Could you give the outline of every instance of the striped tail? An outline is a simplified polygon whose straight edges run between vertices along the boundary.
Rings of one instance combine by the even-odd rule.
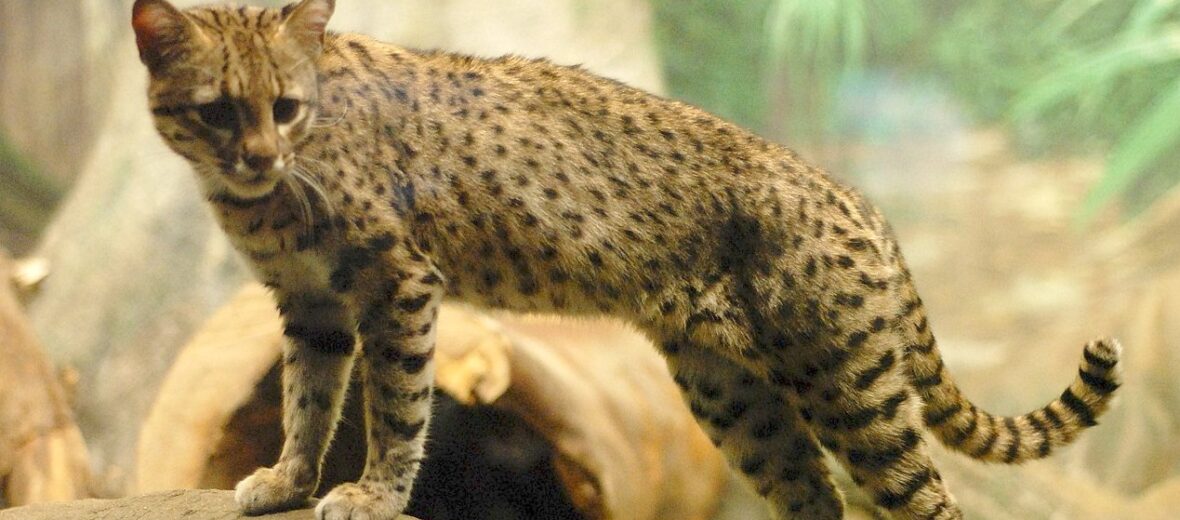
[[[1075,439],[1082,430],[1097,424],[1097,418],[1107,411],[1115,391],[1121,385],[1120,344],[1114,339],[1097,339],[1086,344],[1076,378],[1060,397],[1039,409],[1019,416],[1005,417],[991,414],[978,408],[966,398],[950,378],[926,321],[923,310],[915,309],[913,329],[923,341],[910,346],[907,354],[911,376],[919,393],[926,403],[924,417],[927,427],[948,447],[977,459],[990,462],[1017,463],[1046,457],[1056,448],[1067,445]]]

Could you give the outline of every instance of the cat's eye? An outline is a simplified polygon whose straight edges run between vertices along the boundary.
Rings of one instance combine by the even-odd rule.
[[[238,120],[236,109],[228,100],[221,99],[213,102],[196,106],[197,113],[202,122],[212,127],[222,129],[232,129],[236,128]]]
[[[289,123],[295,119],[299,112],[300,102],[297,100],[289,98],[279,98],[274,103],[272,108],[274,121],[279,124],[284,124]]]

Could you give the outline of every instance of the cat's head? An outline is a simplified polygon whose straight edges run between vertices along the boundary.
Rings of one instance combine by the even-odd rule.
[[[325,26],[333,11],[334,0],[303,0],[280,9],[221,6],[207,6],[180,11],[164,0],[136,0],[131,17],[140,57],[149,70],[149,102],[158,131],[172,149],[192,162],[208,188],[247,198],[265,195],[294,167],[294,145],[306,136],[316,116],[317,96],[316,62],[322,50]]]

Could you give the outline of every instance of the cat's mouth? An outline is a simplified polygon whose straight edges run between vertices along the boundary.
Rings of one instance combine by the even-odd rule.
[[[284,161],[280,160],[266,170],[261,171],[251,168],[240,162],[230,169],[223,171],[222,180],[228,190],[236,196],[244,198],[258,198],[269,194],[275,189],[281,179],[286,173],[284,169]]]
[[[272,192],[276,187],[283,173],[279,171],[257,172],[248,170],[241,173],[231,171],[222,176],[222,181],[228,191],[239,198],[250,199],[259,198]]]

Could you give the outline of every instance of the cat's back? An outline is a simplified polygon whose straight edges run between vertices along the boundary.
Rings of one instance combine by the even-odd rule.
[[[625,170],[633,176],[674,178],[682,174],[718,187],[750,180],[763,184],[770,178],[821,174],[791,151],[727,121],[688,104],[670,100],[575,66],[514,55],[486,58],[446,52],[408,49],[359,34],[329,34],[320,66],[326,108],[339,110],[344,97],[373,111],[394,112],[410,124],[433,127],[437,138],[442,125],[463,129],[462,140],[467,132],[511,139],[522,146],[522,152],[556,150],[585,160],[587,169]],[[417,127],[405,138],[413,140]]]

